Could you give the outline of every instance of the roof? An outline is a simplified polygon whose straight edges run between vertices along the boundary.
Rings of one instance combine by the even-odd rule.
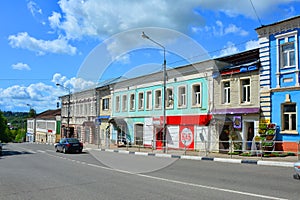
[[[277,25],[283,23],[284,23],[295,20],[300,19],[300,15],[293,17],[283,20],[277,22],[267,25],[262,25],[262,26],[255,29],[256,30],[262,29],[266,27],[271,26]]]
[[[232,66],[243,65],[243,64],[253,62],[259,60],[259,48],[254,48],[256,49],[253,49],[230,55],[221,57],[214,59],[216,60],[227,63],[227,64]]]
[[[41,113],[37,115],[36,114],[36,118],[41,119],[54,119],[57,117],[55,116],[61,115],[61,109],[58,109],[54,110],[48,110]]]

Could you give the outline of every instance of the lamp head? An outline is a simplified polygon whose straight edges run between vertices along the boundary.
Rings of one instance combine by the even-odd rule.
[[[142,34],[142,38],[146,39],[150,39],[149,36],[147,36],[143,31]]]

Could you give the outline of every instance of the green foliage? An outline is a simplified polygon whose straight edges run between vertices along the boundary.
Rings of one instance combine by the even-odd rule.
[[[28,117],[28,113],[15,113],[8,111],[9,112],[4,112],[0,111],[0,141],[3,142],[7,143],[8,142],[22,142],[22,139],[25,138],[26,132],[26,118]],[[11,123],[14,128],[15,129],[10,129],[7,124],[9,122]],[[8,121],[7,116],[9,119],[9,121]]]

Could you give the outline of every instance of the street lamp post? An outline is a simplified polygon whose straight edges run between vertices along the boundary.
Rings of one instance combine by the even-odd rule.
[[[166,151],[166,99],[167,101],[166,94],[166,51],[164,46],[152,39],[147,35],[143,32],[142,33],[142,38],[147,39],[159,46],[163,49],[164,56],[163,67],[163,100],[162,104],[163,108],[163,148],[164,154]]]
[[[56,83],[56,86],[61,87],[66,90],[68,91],[68,99],[67,114],[67,137],[69,137],[70,132],[70,128],[69,124],[70,120],[70,102],[71,92],[70,88],[64,86],[58,83]]]

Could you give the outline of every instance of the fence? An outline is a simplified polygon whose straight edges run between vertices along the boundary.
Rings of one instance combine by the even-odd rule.
[[[193,145],[187,146],[183,145],[180,141],[174,141],[173,140],[171,144],[170,141],[166,141],[165,146],[157,146],[157,144],[163,144],[163,141],[157,141],[153,140],[150,145],[144,145],[142,141],[135,141],[135,144],[120,142],[122,143],[111,142],[111,141],[102,141],[98,144],[98,148],[116,148],[125,150],[130,151],[147,152],[158,153],[167,153],[177,155],[185,155],[205,157],[213,157],[217,156],[227,158],[237,158],[246,157],[250,159],[269,159],[279,157],[283,158],[285,157],[289,157],[295,161],[300,160],[300,142],[284,142],[280,141],[264,142],[263,141],[255,142],[241,141],[235,140],[211,142],[205,141],[194,141]],[[289,151],[285,149],[290,148]]]

